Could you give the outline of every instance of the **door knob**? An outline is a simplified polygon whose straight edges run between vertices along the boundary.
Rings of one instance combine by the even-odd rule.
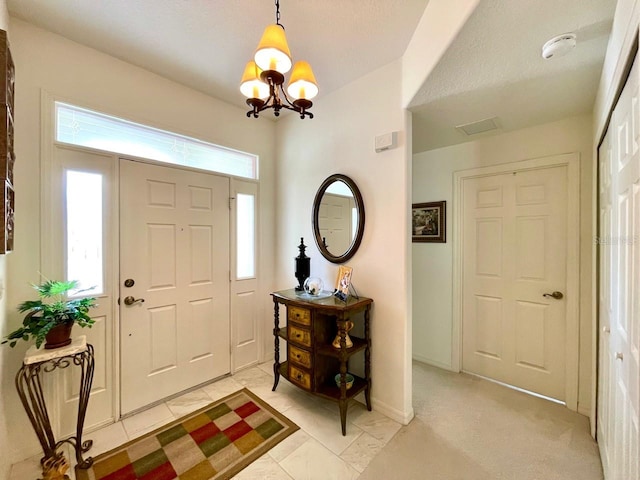
[[[606,334],[610,333],[610,327],[606,326],[605,325],[602,329],[603,333],[608,333]]]
[[[124,300],[125,305],[130,306],[135,304],[136,303],[143,303],[145,300],[142,298],[136,299],[132,296],[126,296]]]
[[[622,362],[623,358],[623,353],[619,352],[617,352],[615,357],[616,359],[617,360],[621,360]]]
[[[553,298],[557,300],[559,300],[563,298],[563,293],[558,291],[555,291],[551,293],[545,293],[544,292],[543,297],[549,298]]]

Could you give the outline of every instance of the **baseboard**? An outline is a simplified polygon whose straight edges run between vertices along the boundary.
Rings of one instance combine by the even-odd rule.
[[[589,418],[591,417],[591,410],[590,406],[586,405],[583,405],[579,403],[577,412]]]
[[[419,354],[413,354],[412,358],[417,361],[446,370],[458,373],[457,371],[453,369],[451,365],[436,361],[426,357]]]
[[[375,399],[372,399],[372,405],[374,410],[379,412],[393,420],[405,425],[409,424],[409,423],[414,417],[414,412],[412,407],[409,412],[403,412],[392,407],[391,407],[385,403]]]

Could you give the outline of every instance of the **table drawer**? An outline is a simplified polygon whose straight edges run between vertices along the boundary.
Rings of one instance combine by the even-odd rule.
[[[288,338],[289,340],[300,344],[311,348],[311,332],[308,330],[296,327],[292,325],[288,325]]]
[[[310,310],[298,307],[293,306],[289,306],[287,312],[288,310],[288,320],[296,322],[303,325],[311,325],[311,317]]]
[[[307,351],[297,348],[293,346],[289,345],[288,348],[288,361],[296,363],[306,368],[311,368],[312,364],[311,353]]]
[[[311,390],[311,375],[308,373],[290,364],[289,367],[289,380],[295,383],[305,389]]]

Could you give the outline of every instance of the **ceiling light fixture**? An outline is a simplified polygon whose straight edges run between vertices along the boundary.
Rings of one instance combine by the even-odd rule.
[[[295,63],[287,89],[288,94],[284,91],[283,84],[285,79],[284,74],[291,70],[292,60],[285,34],[284,26],[280,22],[279,0],[275,0],[276,12],[276,23],[266,27],[255,53],[254,60],[247,62],[241,82],[240,90],[247,98],[246,103],[253,108],[247,112],[247,117],[258,118],[260,112],[272,107],[275,116],[279,116],[281,108],[295,111],[300,114],[300,118],[307,116],[313,119],[313,114],[307,110],[313,105],[311,99],[317,95],[318,89],[316,80],[310,65],[305,61],[299,61]]]

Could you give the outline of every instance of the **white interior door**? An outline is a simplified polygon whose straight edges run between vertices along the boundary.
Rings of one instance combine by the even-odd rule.
[[[639,68],[636,60],[613,114],[608,135],[600,149],[600,245],[601,266],[600,277],[600,322],[602,329],[600,341],[600,361],[598,423],[599,444],[607,478],[615,480],[640,479],[640,429],[639,425],[640,403],[640,163],[640,141]]]
[[[597,436],[604,472],[609,472],[613,464],[611,445],[614,437],[613,429],[615,424],[612,414],[612,409],[615,405],[614,390],[612,386],[612,371],[614,367],[614,359],[610,349],[611,319],[613,315],[613,299],[615,294],[612,290],[613,283],[612,270],[612,253],[611,242],[605,241],[599,241],[599,323],[600,331],[599,338],[598,361],[597,432]],[[608,132],[599,149],[599,223],[600,239],[604,239],[605,232],[611,232],[612,206],[612,193],[611,186],[612,172],[611,168],[612,146]],[[606,478],[614,478],[610,475]]]
[[[122,413],[127,413],[171,395],[230,372],[229,261],[229,179],[214,175],[124,160],[120,160],[120,275],[121,393]],[[126,297],[133,297],[135,303],[127,305]]]
[[[350,197],[326,193],[323,196],[318,215],[321,236],[325,239],[325,243],[330,252],[334,252],[340,254],[346,252],[351,244],[352,238],[351,230],[352,222],[351,205],[353,201]]]
[[[465,179],[463,183],[463,233],[462,244],[463,266],[462,306],[463,370],[561,400],[565,400],[566,300],[542,296],[556,291],[566,294],[567,244],[568,168],[563,165]]]

